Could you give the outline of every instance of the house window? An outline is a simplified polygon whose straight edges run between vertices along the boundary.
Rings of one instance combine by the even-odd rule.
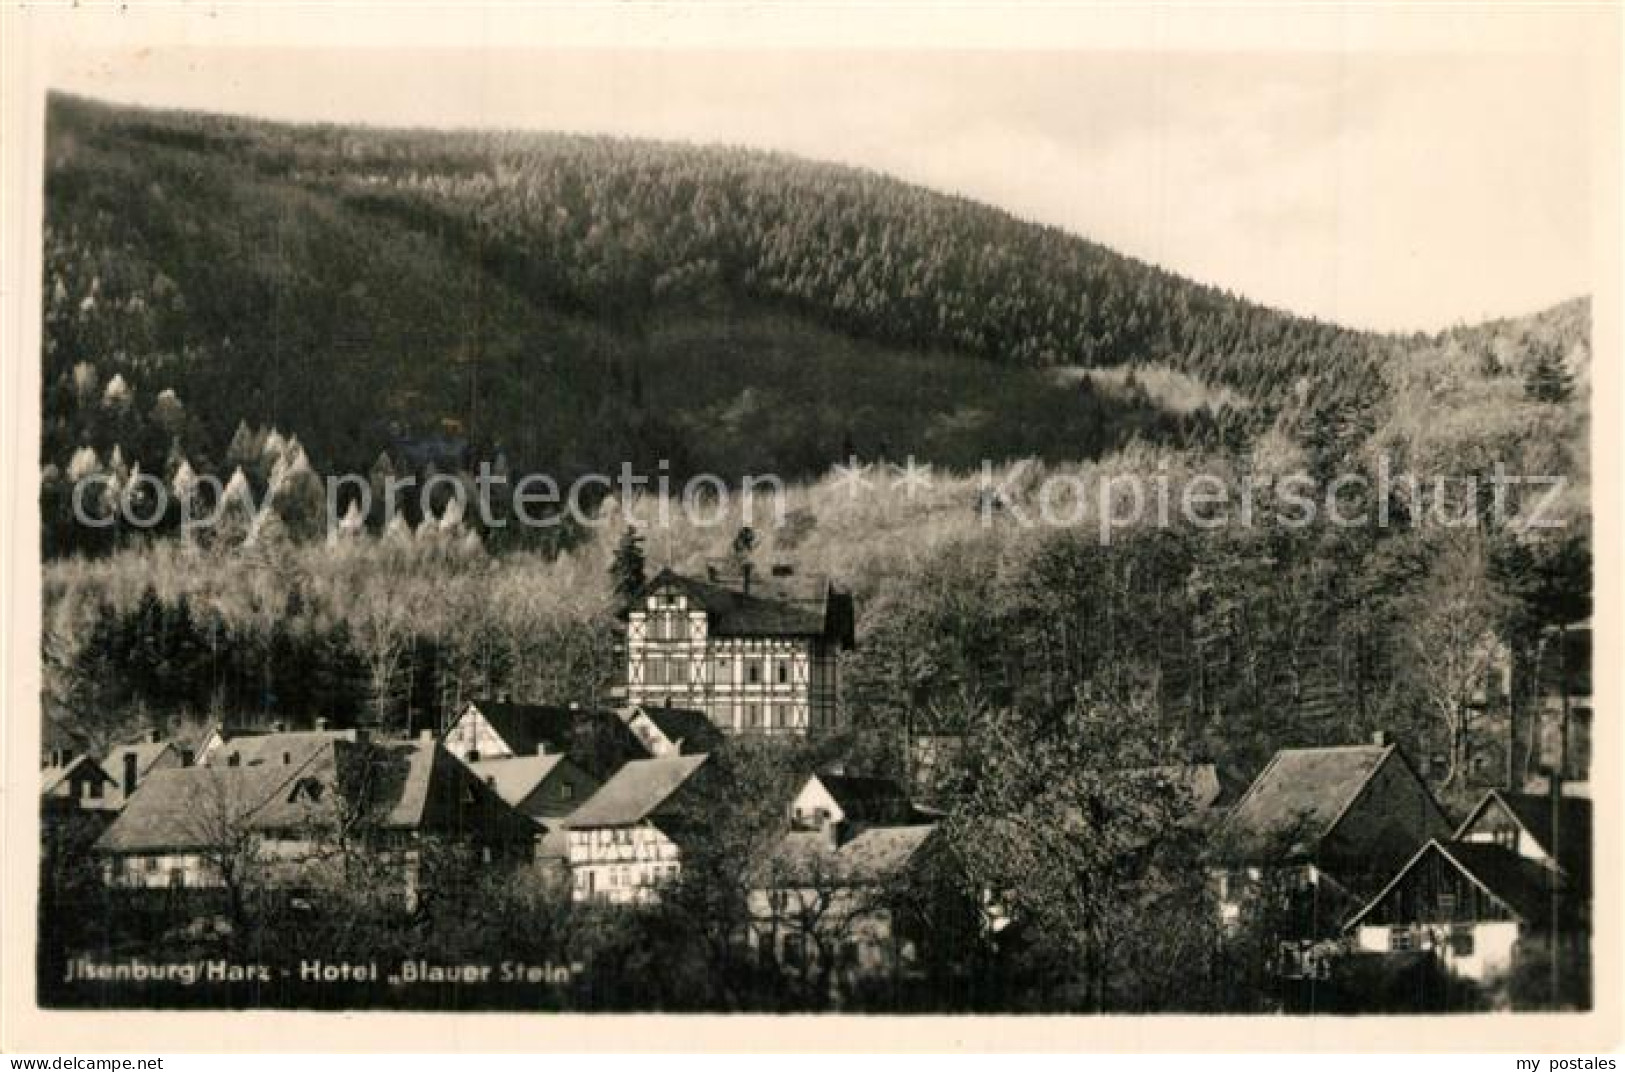
[[[688,639],[688,624],[685,617],[677,613],[665,612],[655,616],[652,625],[652,635],[655,640],[664,641],[680,641]]]
[[[1452,890],[1446,890],[1439,893],[1437,902],[1439,913],[1446,918],[1450,918],[1455,914],[1458,902],[1456,893]]]
[[[1495,830],[1493,837],[1493,843],[1509,850],[1516,851],[1518,837],[1516,828],[1512,827]]]
[[[147,856],[143,858],[143,868],[148,873],[155,873],[159,871],[160,867],[160,861],[158,856]]]
[[[1472,956],[1474,952],[1474,935],[1472,929],[1468,927],[1453,927],[1450,933],[1449,940],[1450,950],[1453,956],[1460,957]]]
[[[1390,951],[1395,952],[1408,952],[1413,951],[1417,948],[1414,933],[1407,927],[1395,927],[1390,930]]]
[[[574,787],[572,782],[561,782],[558,789],[558,799],[562,801],[569,801],[574,799]]]
[[[178,867],[172,867],[169,872],[169,884],[171,888],[184,888],[186,884],[184,868]]]

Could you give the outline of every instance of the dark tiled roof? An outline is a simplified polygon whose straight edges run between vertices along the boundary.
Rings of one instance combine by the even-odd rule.
[[[82,772],[89,777],[100,780],[104,785],[115,786],[115,782],[90,755],[79,755],[64,765],[47,766],[41,770],[41,795],[49,797],[67,797],[72,791],[72,780],[75,775]]]
[[[827,578],[817,575],[798,575],[782,578],[769,576],[751,579],[749,595],[739,587],[687,577],[664,569],[645,585],[645,594],[664,589],[677,589],[709,614],[711,634],[718,636],[800,636],[825,637],[850,647],[853,641],[853,610],[850,596],[837,592]]]
[[[227,766],[235,755],[239,766],[282,765],[302,765],[337,741],[355,741],[355,730],[342,729],[320,731],[252,732],[223,737],[222,743],[201,762],[210,766]]]
[[[1525,858],[1502,846],[1485,843],[1452,842],[1441,846],[1446,855],[1457,863],[1461,870],[1525,920],[1536,920],[1550,916],[1554,876],[1534,861]]]
[[[681,789],[706,761],[706,755],[690,755],[638,760],[626,764],[569,817],[568,825],[573,828],[632,825],[653,816]]]
[[[1393,746],[1360,745],[1279,750],[1226,818],[1218,834],[1224,851],[1231,856],[1259,862],[1312,855],[1390,752]]]
[[[339,815],[337,799],[342,792],[352,809],[362,809],[383,829],[453,831],[482,822],[495,828],[490,833],[505,836],[529,825],[450,755],[429,740],[355,743],[330,736],[289,763],[263,762],[233,766],[223,764],[154,770],[129,800],[122,813],[97,844],[103,852],[149,852],[203,849],[218,842],[225,830],[304,831],[330,826]],[[294,749],[277,747],[272,734],[269,754],[294,756]]]
[[[849,822],[864,824],[894,823],[905,821],[913,815],[913,807],[908,795],[900,784],[890,779],[827,773],[814,775],[839,806]]]
[[[243,829],[269,829],[276,820],[299,826],[306,815],[294,816],[292,807],[282,803],[304,768],[256,766],[171,768],[154,772],[129,800],[120,815],[97,843],[98,850],[112,852],[200,851],[222,843],[232,831]],[[325,817],[325,811],[310,803],[308,817]]]
[[[650,719],[665,737],[674,744],[682,744],[684,752],[696,752],[709,750],[721,741],[721,733],[703,712],[686,709],[657,706],[637,708]]]
[[[616,711],[604,709],[516,703],[504,701],[476,700],[470,703],[516,755],[535,755],[538,751],[565,754],[592,776],[603,778],[629,759],[646,757],[647,750]]]
[[[566,757],[558,754],[530,756],[517,756],[465,762],[472,772],[493,789],[510,806],[519,807]]]
[[[1403,885],[1408,876],[1432,856],[1439,856],[1525,922],[1549,919],[1552,911],[1552,874],[1538,864],[1501,845],[1456,841],[1444,842],[1434,839],[1419,849],[1371,900],[1343,926],[1347,929],[1355,927]],[[1573,905],[1565,900],[1559,907],[1560,912],[1570,912]]]
[[[936,829],[933,825],[877,826],[863,829],[833,848],[824,833],[795,831],[786,835],[775,860],[774,884],[823,883],[865,885],[883,882],[901,875],[916,857]]]
[[[1553,801],[1549,795],[1500,792],[1493,794],[1503,801],[1522,826],[1548,856],[1556,859],[1559,867],[1577,881],[1584,883],[1590,879],[1592,853],[1592,801],[1582,798],[1562,797],[1557,807],[1557,851],[1553,853]]]

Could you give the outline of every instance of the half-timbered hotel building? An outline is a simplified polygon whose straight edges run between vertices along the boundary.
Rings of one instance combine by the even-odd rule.
[[[748,566],[730,572],[713,567],[703,581],[664,570],[654,577],[626,611],[627,699],[630,704],[699,710],[724,732],[801,736],[836,729],[841,719],[838,653],[854,643],[852,601],[821,576],[796,574],[790,567],[776,566],[760,577]]]

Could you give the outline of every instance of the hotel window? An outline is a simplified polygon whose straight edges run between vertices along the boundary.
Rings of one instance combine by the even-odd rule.
[[[758,658],[751,658],[746,660],[746,680],[748,684],[755,685],[762,683],[762,661]]]
[[[666,668],[666,662],[663,658],[651,657],[646,657],[644,661],[645,665],[644,674],[644,682],[648,685],[661,685],[665,684]]]
[[[728,656],[719,656],[715,658],[713,671],[714,675],[713,682],[718,685],[731,685],[733,681],[733,662]]]
[[[778,684],[788,684],[790,680],[790,669],[788,661],[780,659],[776,665],[776,679]]]
[[[689,660],[678,658],[669,661],[667,671],[669,685],[686,687],[689,683]]]
[[[760,704],[750,703],[745,705],[745,723],[747,728],[753,729],[757,729],[761,728],[762,708]]]

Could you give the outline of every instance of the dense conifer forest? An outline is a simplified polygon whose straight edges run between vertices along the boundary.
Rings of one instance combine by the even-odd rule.
[[[466,476],[482,460],[514,473],[607,471],[776,472],[791,482],[786,523],[762,527],[759,553],[827,571],[857,594],[861,615],[848,699],[875,764],[895,764],[901,727],[972,732],[985,709],[1056,709],[1089,695],[1131,693],[1192,750],[1248,768],[1280,744],[1340,740],[1378,726],[1402,732],[1453,781],[1510,763],[1504,718],[1461,728],[1462,685],[1431,659],[1441,625],[1466,620],[1464,660],[1489,630],[1533,651],[1544,628],[1585,617],[1589,599],[1589,303],[1582,298],[1536,316],[1401,338],[1358,333],[1272,311],[993,209],[864,172],[754,151],[542,134],[395,132],[129,110],[59,96],[49,110],[42,463],[48,708],[107,737],[146,721],[330,717],[434,725],[463,697],[498,691],[539,700],[602,698],[616,677],[610,554],[629,523],[640,528],[651,566],[693,567],[728,550],[739,523],[658,531],[606,502],[601,526],[490,530],[441,499],[386,526],[377,512],[327,540],[322,474]],[[980,459],[988,458],[1017,508],[1044,474],[1094,479],[1115,472],[1264,477],[1302,470],[1318,481],[1388,467],[1457,481],[1505,468],[1562,477],[1557,530],[1531,531],[1485,515],[1460,487],[1389,492],[1402,522],[1448,507],[1467,524],[1125,531],[1103,548],[1091,528],[1042,532],[983,522]],[[93,475],[116,497],[145,473],[182,498],[203,474],[238,481],[269,506],[190,543],[178,540],[173,515],[153,530],[86,529],[70,519],[72,486]],[[929,495],[851,499],[828,473],[837,460],[899,461],[910,455],[938,466]]]

